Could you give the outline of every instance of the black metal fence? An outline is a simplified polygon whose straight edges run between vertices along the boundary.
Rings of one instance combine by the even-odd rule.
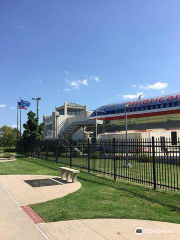
[[[48,161],[52,161],[65,164],[73,168],[73,166],[85,169],[89,171],[98,172],[113,177],[115,181],[118,178],[143,184],[147,184],[155,189],[158,187],[175,191],[180,191],[180,141],[172,142],[171,139],[153,139],[130,139],[127,143],[123,140],[115,140],[117,139],[102,141],[96,143],[92,143],[88,140],[83,142],[74,142],[70,141],[64,142],[56,140],[48,140],[30,143],[18,142],[18,152],[28,156],[40,158]]]

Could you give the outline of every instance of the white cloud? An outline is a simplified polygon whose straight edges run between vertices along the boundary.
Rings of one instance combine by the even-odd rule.
[[[17,125],[15,123],[14,125],[13,123],[12,128],[17,128]],[[18,127],[19,127],[20,126],[18,126]]]
[[[76,81],[72,81],[71,83],[70,81],[70,85],[73,87],[79,87],[79,85]]]
[[[96,80],[94,81],[99,82],[99,77],[97,76],[91,76],[91,79]]]
[[[0,104],[0,108],[5,108],[6,106],[6,104]]]
[[[161,92],[164,93],[166,91],[162,90]]]
[[[68,75],[70,75],[70,73],[66,70],[63,71]]]
[[[77,81],[79,84],[88,85],[88,80],[86,79],[82,80],[81,82],[81,80],[77,80]]]
[[[79,89],[80,88],[80,84],[85,85],[87,86],[88,84],[88,80],[86,79],[82,80],[83,81],[79,80],[72,80],[74,81],[70,82],[70,85],[76,89]]]
[[[10,107],[10,109],[15,110],[17,108],[15,107]]]
[[[42,83],[44,81],[41,79],[37,80],[31,79],[31,82],[38,83]]]
[[[71,91],[69,89],[65,88],[64,91]]]
[[[162,82],[157,82],[153,84],[147,84],[138,86],[142,89],[148,89],[159,90],[164,89],[168,87],[168,83]]]
[[[144,93],[140,92],[139,93],[133,94],[129,94],[123,95],[123,98],[128,99],[132,99],[139,98],[140,94],[142,99],[143,98],[145,97]]]
[[[87,85],[89,85],[89,81],[92,79],[97,82],[99,82],[99,77],[97,76],[92,76],[92,75],[88,77],[88,75],[85,75],[83,79],[82,80],[76,79],[68,80],[70,79],[65,79],[65,80],[69,85],[75,89],[79,89],[81,85],[89,86]],[[66,74],[71,75],[66,71],[65,69]]]
[[[137,87],[137,85],[135,84],[133,84],[132,87]]]
[[[88,85],[88,80],[86,79],[85,78],[82,82],[83,85]]]

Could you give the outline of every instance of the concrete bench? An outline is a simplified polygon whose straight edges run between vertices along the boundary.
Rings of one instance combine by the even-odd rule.
[[[81,172],[78,170],[73,169],[65,167],[59,167],[59,168],[61,171],[61,179],[64,180],[68,180],[66,181],[72,180],[73,183],[77,182],[77,174]]]
[[[15,160],[15,154],[10,154],[10,158],[11,160]]]

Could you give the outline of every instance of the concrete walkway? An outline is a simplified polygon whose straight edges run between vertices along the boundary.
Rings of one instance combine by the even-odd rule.
[[[166,223],[160,222],[139,220],[117,219],[92,219],[88,220],[80,220],[66,221],[51,223],[44,223],[38,225],[49,238],[51,240],[111,240],[140,240],[138,239],[145,240],[180,240],[180,225],[176,224]],[[140,227],[143,229],[142,235],[138,235],[135,233],[135,229]],[[171,233],[159,233],[156,231],[168,231]]]
[[[4,188],[0,184],[0,240],[47,240],[45,237],[33,222],[20,207],[13,199]]]
[[[37,175],[1,175],[0,177],[0,181],[13,196],[21,206],[24,206],[32,204],[44,202],[58,198],[60,198],[78,190],[81,186],[82,185],[78,182],[74,183],[66,183],[58,185],[51,186],[37,187],[32,187],[23,180],[45,179],[57,178],[57,176]]]
[[[0,158],[0,163],[4,163],[7,162],[5,163],[10,162],[16,161],[16,159],[12,159],[14,160],[7,158],[9,159],[5,158]]]

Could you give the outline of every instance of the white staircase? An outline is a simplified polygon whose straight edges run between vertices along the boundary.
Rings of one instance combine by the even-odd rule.
[[[70,139],[72,135],[82,127],[85,126],[92,126],[96,124],[103,124],[103,121],[101,120],[92,120],[84,119],[84,117],[85,116],[81,115],[79,117],[68,126],[62,131],[61,130],[59,134],[58,135],[58,139],[61,140],[66,140]]]

